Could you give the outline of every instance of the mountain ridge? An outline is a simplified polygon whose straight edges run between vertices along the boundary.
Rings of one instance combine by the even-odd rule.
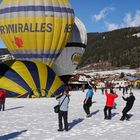
[[[86,49],[78,66],[78,68],[81,68],[87,65],[91,65],[94,69],[103,69],[119,67],[139,68],[140,66],[140,27],[131,27],[127,28],[124,28],[108,32],[98,33],[88,33],[88,41]]]

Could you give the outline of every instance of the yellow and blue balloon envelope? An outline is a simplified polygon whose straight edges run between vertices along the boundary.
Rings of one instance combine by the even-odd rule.
[[[29,97],[32,92],[33,92],[33,96],[37,98],[40,97],[53,97],[61,93],[64,89],[64,84],[51,68],[44,64],[44,63],[36,61],[30,62],[32,61],[15,61],[11,60],[13,61],[8,61],[1,63],[0,64],[0,87],[1,89],[5,89],[7,90],[7,94],[5,94],[9,97],[20,97],[24,98]]]
[[[2,39],[6,45],[10,53],[14,55],[16,59],[23,60],[36,60],[36,59],[41,61],[44,62],[51,67],[53,64],[55,60],[59,55],[64,47],[65,47],[68,40],[72,31],[72,29],[74,21],[74,12],[69,2],[69,0],[0,0],[0,35]]]

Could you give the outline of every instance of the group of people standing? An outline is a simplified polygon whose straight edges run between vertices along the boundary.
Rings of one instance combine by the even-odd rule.
[[[110,93],[107,92],[107,88],[105,91],[106,99],[106,104],[104,108],[104,119],[108,119],[110,120],[112,115],[111,111],[115,104],[115,102],[114,102],[117,97],[118,99],[118,95],[112,90],[114,89],[110,89]],[[135,99],[135,98],[132,92],[130,92],[129,97],[125,98],[126,97],[122,96],[123,100],[126,101],[126,105],[123,110],[122,112],[122,116],[120,120],[122,121],[126,119],[127,120],[131,117],[127,114],[131,109],[134,103]]]
[[[58,112],[58,117],[59,127],[58,131],[68,131],[68,105],[70,101],[68,88],[67,90],[64,90],[62,94],[56,98],[59,102],[59,106],[61,103],[59,114]],[[104,110],[104,119],[111,120],[112,116],[112,115],[111,111],[115,104],[115,99],[118,98],[117,92],[116,94],[111,87],[110,91],[109,93],[107,87],[105,90],[106,102],[105,106],[103,112]],[[86,114],[86,117],[90,117],[91,116],[90,109],[91,105],[92,107],[92,98],[94,94],[93,86],[90,84],[89,84],[85,99],[84,98],[83,104],[83,108]],[[127,120],[131,117],[127,114],[131,109],[134,103],[135,99],[135,97],[132,92],[128,95],[130,96],[126,98],[123,95],[122,97],[125,102],[126,100],[126,105],[123,110],[122,112],[122,116],[120,120],[122,121],[126,119]],[[63,119],[64,121],[64,130],[63,127]]]

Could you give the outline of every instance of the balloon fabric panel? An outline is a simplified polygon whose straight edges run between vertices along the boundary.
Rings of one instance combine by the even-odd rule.
[[[25,80],[27,84],[28,82],[28,86],[33,88],[31,89],[30,87],[30,91],[32,91],[32,89],[36,89],[36,85],[33,79],[29,70],[28,71],[28,67],[26,67],[26,65],[21,61],[5,61],[7,62],[3,62],[10,67],[12,68],[10,69],[13,69],[18,75],[24,79],[24,82]],[[16,78],[17,80],[17,77]]]
[[[51,85],[52,85],[55,78],[55,74],[53,70],[49,69],[48,68],[48,73],[47,77],[46,88],[48,91],[51,87]],[[51,94],[52,94],[52,93],[51,92]]]
[[[11,97],[18,97],[28,92],[27,91],[27,90],[24,89],[24,87],[20,86],[18,83],[11,80],[3,76],[0,76],[0,83],[1,89],[6,89],[8,91],[6,95],[6,96]]]
[[[60,87],[60,85],[55,83],[60,83],[60,81],[61,81],[59,77],[55,77],[55,79],[54,79],[52,84],[50,88],[50,92],[48,93],[48,97],[51,96],[53,97],[54,96],[58,94],[60,92],[57,92],[61,89],[58,88],[61,88],[62,92],[65,87],[63,86]],[[57,89],[58,91],[55,90]]]
[[[0,73],[1,77],[3,74],[4,76],[5,77],[12,81],[16,83],[18,82],[18,85],[21,85],[19,86],[24,87],[24,89],[29,91],[30,89],[30,88],[26,82],[15,70],[11,68],[7,65],[3,64],[0,64],[1,70],[0,68]],[[9,63],[9,65],[12,65],[12,63]],[[18,81],[17,80],[18,78]]]
[[[38,70],[40,82],[40,87],[42,94],[42,96],[45,96],[46,92],[45,94],[46,90],[45,92],[47,79],[48,73],[48,69],[47,71],[48,67],[44,67],[44,63],[40,63],[39,61],[34,61],[34,62],[36,65]]]
[[[36,86],[36,89],[40,88],[40,83],[38,70],[36,64],[32,62],[29,63],[28,61],[22,61],[28,69],[29,73],[30,71],[31,77],[32,77],[34,82],[35,82]]]

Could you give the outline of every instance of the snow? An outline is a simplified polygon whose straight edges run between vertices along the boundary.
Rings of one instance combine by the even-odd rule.
[[[136,70],[134,69],[119,69],[115,70],[112,70],[108,71],[110,70],[106,71],[99,71],[95,72],[97,71],[88,73],[86,74],[93,75],[99,74],[102,75],[115,74],[121,74],[123,72],[125,74],[132,73],[130,74],[135,74],[136,72]]]
[[[136,33],[136,34],[131,35],[133,36],[137,36],[139,38],[140,37],[140,33]]]
[[[57,131],[58,127],[58,123],[57,116],[53,111],[53,107],[57,104],[56,98],[46,98],[30,99],[6,98],[6,110],[0,112],[0,140],[67,140],[92,140],[96,139],[101,140],[111,140],[109,139],[116,140],[139,140],[140,134],[140,118],[139,120],[140,114],[140,101],[139,103],[140,97],[140,90],[135,90],[133,91],[135,95],[136,100],[132,109],[129,113],[133,115],[129,121],[123,121],[123,122],[119,120],[121,116],[121,112],[125,105],[125,101],[121,97],[123,92],[116,89],[116,90],[119,95],[118,99],[116,101],[117,105],[117,109],[113,109],[112,112],[113,115],[112,120],[104,120],[103,110],[105,103],[105,95],[102,95],[100,90],[97,90],[93,98],[94,103],[91,108],[91,112],[92,116],[89,118],[87,118],[82,106],[86,91],[85,92],[79,91],[71,91],[70,94],[71,94],[70,99],[68,118],[70,129],[67,133],[66,131],[60,132]]]
[[[132,74],[132,75],[136,73],[138,71],[135,69],[117,69],[115,70],[104,70],[106,71],[101,70],[95,71],[97,70],[75,70],[74,74],[79,73],[83,73],[87,75],[94,76],[92,75],[100,74],[102,76],[103,75],[116,74],[121,74],[123,72],[125,74]]]

